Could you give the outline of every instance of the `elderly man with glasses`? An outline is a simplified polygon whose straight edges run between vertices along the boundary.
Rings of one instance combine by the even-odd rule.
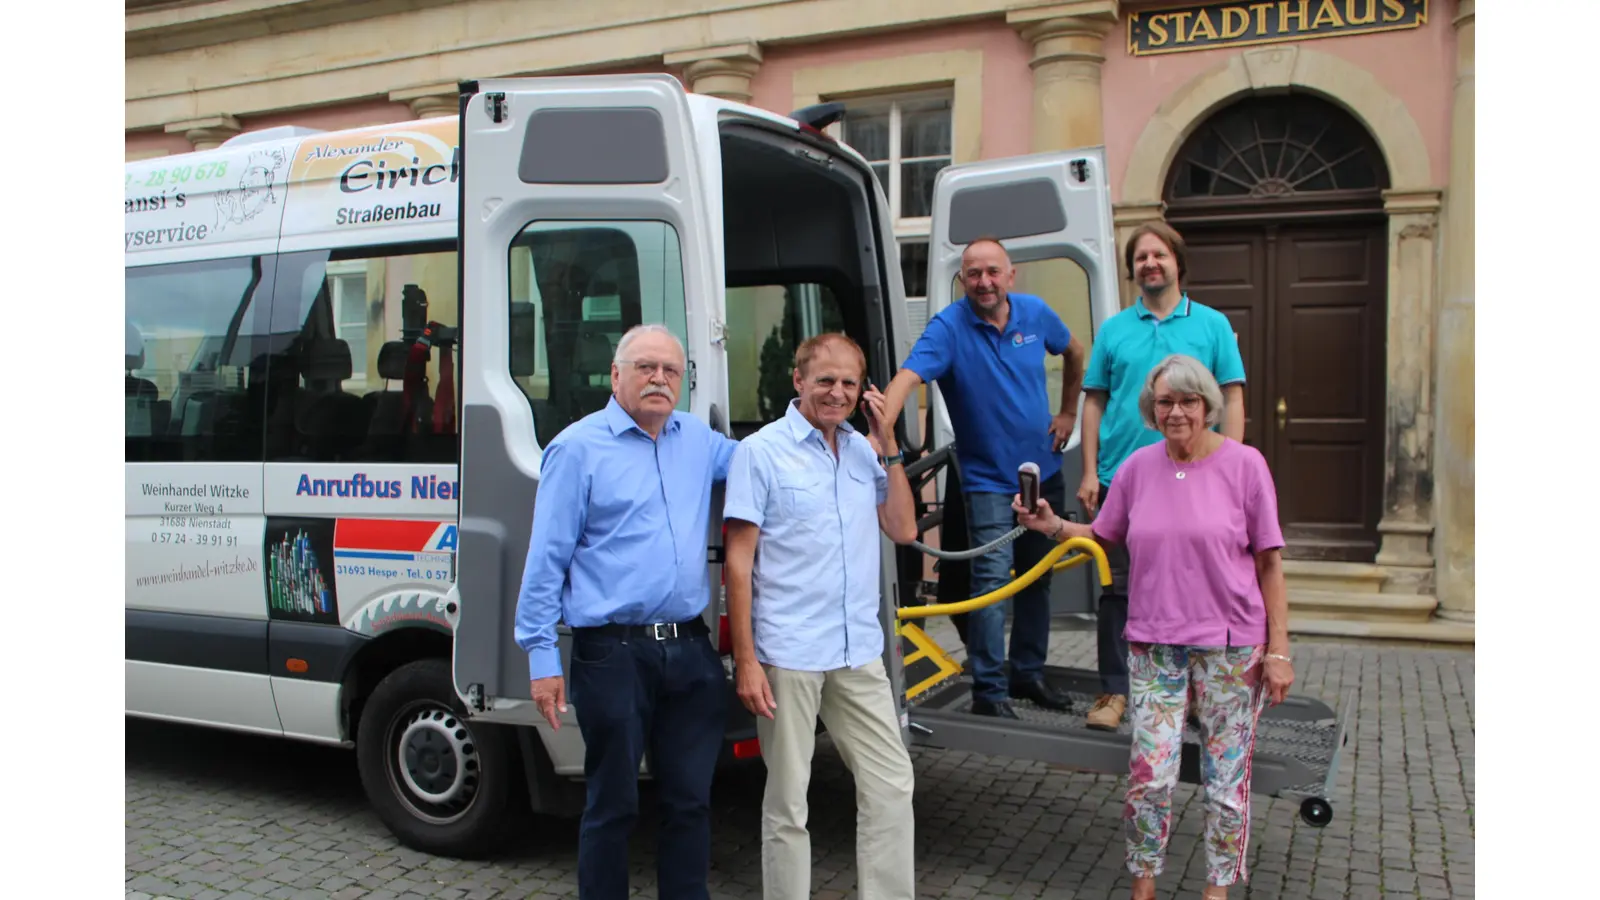
[[[705,552],[712,483],[725,480],[736,443],[676,409],[686,358],[679,339],[662,325],[646,324],[630,329],[619,342],[611,370],[612,396],[605,407],[564,429],[544,451],[532,533],[516,614],[515,641],[529,656],[532,698],[552,729],[560,729],[568,695],[555,634],[558,620],[572,629],[570,691],[585,749],[587,800],[579,835],[578,886],[581,897],[608,900],[629,896],[628,842],[638,814],[638,773],[645,753],[659,787],[658,890],[661,898],[708,898],[710,788],[724,733],[727,689],[724,670],[702,615],[710,596]]]

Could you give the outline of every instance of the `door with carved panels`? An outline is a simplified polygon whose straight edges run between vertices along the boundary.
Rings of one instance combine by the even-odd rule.
[[[1289,557],[1368,562],[1376,556],[1382,497],[1387,245],[1380,193],[1388,177],[1370,136],[1345,112],[1312,97],[1253,98],[1222,110],[1192,136],[1180,152],[1169,181],[1169,217],[1188,243],[1186,290],[1193,299],[1222,311],[1233,324],[1247,371],[1245,441],[1261,450],[1273,472]]]

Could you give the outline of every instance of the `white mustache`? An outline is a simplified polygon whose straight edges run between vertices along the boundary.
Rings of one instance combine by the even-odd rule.
[[[642,390],[640,395],[641,399],[654,395],[660,395],[665,397],[675,404],[676,399],[672,391],[667,387],[655,385],[648,385]]]

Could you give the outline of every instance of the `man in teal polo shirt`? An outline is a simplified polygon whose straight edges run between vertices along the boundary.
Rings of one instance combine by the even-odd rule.
[[[1016,271],[999,241],[979,238],[965,248],[960,275],[966,294],[932,318],[885,392],[885,421],[895,422],[910,391],[925,381],[937,381],[954,429],[971,546],[980,546],[1003,536],[1016,524],[1011,502],[1018,489],[1017,468],[1026,461],[1038,465],[1041,497],[1058,509],[1067,494],[1060,458],[1076,422],[1085,351],[1056,313],[1039,296],[1011,293]],[[1048,574],[1011,597],[1013,615],[1009,676],[1005,670],[1004,609],[998,603],[969,612],[964,636],[973,666],[973,714],[1019,719],[1010,701],[1023,698],[1045,709],[1066,710],[1069,698],[1042,678],[1050,624]],[[974,597],[999,588],[1040,561],[1053,544],[1030,533],[971,562],[971,590]],[[1050,413],[1044,364],[1047,354],[1064,356],[1060,412]]]
[[[1189,299],[1181,287],[1187,274],[1185,242],[1177,232],[1163,222],[1151,222],[1136,228],[1124,252],[1129,276],[1141,291],[1135,303],[1106,322],[1096,336],[1083,387],[1085,396],[1082,437],[1083,476],[1077,496],[1091,516],[1098,510],[1119,467],[1136,449],[1162,440],[1160,433],[1145,426],[1137,405],[1148,372],[1165,357],[1178,352],[1204,362],[1222,387],[1225,408],[1221,432],[1227,437],[1243,442],[1245,419],[1243,400],[1245,372],[1235,333],[1224,314]],[[1114,584],[1101,595],[1098,619],[1098,665],[1103,691],[1086,718],[1090,727],[1114,731],[1125,713],[1128,682],[1126,627],[1128,555],[1120,544],[1107,548]]]

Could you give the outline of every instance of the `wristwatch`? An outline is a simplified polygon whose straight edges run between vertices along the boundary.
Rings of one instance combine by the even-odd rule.
[[[903,465],[904,459],[903,452],[897,452],[896,454],[886,457],[880,457],[881,464],[886,468],[895,465]]]

